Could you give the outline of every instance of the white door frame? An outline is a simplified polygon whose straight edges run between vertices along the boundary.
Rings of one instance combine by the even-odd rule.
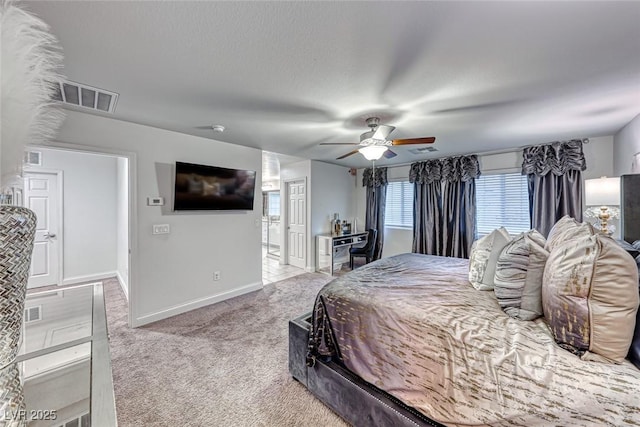
[[[133,305],[138,303],[138,297],[136,285],[138,280],[138,265],[137,214],[137,156],[135,152],[126,151],[122,150],[61,142],[55,141],[50,141],[46,146],[28,145],[26,149],[54,148],[55,149],[82,153],[110,155],[120,157],[128,158],[128,181],[129,191],[128,210],[129,234],[128,238],[129,242],[129,274],[127,286],[128,290],[128,327],[134,327],[139,326],[133,316]]]
[[[309,256],[309,237],[308,233],[309,227],[309,203],[307,177],[304,176],[296,178],[283,180],[285,197],[283,202],[281,197],[281,220],[283,217],[285,221],[281,221],[281,260],[281,264],[289,264],[288,260],[289,246],[289,236],[286,229],[288,222],[288,216],[290,189],[289,184],[296,181],[304,181],[305,191],[305,223],[304,227],[305,243],[305,270],[309,270],[308,266]],[[285,208],[286,209],[282,209],[283,203]]]
[[[57,286],[62,286],[64,276],[63,272],[64,264],[64,195],[64,174],[62,170],[42,168],[37,166],[25,166],[22,173],[55,175],[57,180],[58,187],[57,191],[58,203],[58,223],[57,225],[58,229],[57,240],[59,245],[58,256],[58,271]],[[23,205],[26,200],[24,197],[24,188],[23,191]]]

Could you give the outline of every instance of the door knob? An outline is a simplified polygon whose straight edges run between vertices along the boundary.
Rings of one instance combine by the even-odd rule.
[[[56,236],[56,234],[52,234],[48,233],[44,235],[44,238],[55,238]]]

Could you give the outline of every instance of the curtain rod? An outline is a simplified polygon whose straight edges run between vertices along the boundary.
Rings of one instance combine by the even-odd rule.
[[[382,166],[378,165],[378,168],[382,167],[393,168],[400,167],[409,166],[414,163],[430,160],[435,160],[448,157],[454,157],[468,155],[473,155],[482,156],[502,154],[514,153],[522,151],[526,148],[536,146],[540,146],[554,144],[552,143],[537,144],[533,144],[524,146],[518,148],[514,148],[499,150],[492,150],[475,153],[464,154],[454,155],[444,157],[440,157],[417,160],[406,163],[390,165],[391,166]],[[589,144],[589,138],[581,138],[581,141],[585,144]],[[367,166],[360,169],[366,169],[371,166]],[[563,141],[557,141],[560,142],[565,142]]]

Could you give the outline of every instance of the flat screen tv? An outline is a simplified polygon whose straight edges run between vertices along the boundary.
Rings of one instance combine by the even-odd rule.
[[[256,171],[241,170],[180,162],[176,162],[174,211],[189,210],[253,210]]]

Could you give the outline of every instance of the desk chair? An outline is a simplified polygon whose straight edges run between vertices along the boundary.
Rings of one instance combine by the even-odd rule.
[[[376,229],[369,229],[368,234],[367,243],[362,247],[350,248],[350,267],[353,271],[353,261],[354,257],[366,257],[366,263],[370,263],[372,261],[375,248],[376,245],[377,231]]]

